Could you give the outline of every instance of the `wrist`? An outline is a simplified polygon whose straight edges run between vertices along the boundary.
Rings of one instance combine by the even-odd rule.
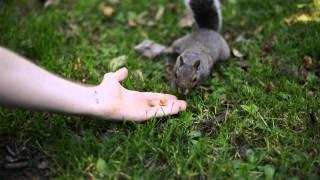
[[[110,119],[113,118],[113,114],[116,112],[115,106],[117,99],[113,99],[113,98],[108,96],[110,95],[104,91],[106,91],[106,89],[101,87],[101,85],[97,85],[99,86],[95,86],[89,87],[83,86],[83,91],[82,100],[78,107],[75,109],[77,114],[95,117],[106,119]]]
[[[78,102],[74,107],[72,111],[73,114],[91,116],[96,116],[99,111],[98,109],[99,109],[100,100],[98,96],[98,90],[97,86],[93,86],[91,87],[83,85],[79,85],[79,94],[76,98]]]

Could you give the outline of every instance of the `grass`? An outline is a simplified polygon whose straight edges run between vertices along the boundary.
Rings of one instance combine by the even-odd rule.
[[[202,178],[285,179],[318,179],[320,175],[320,78],[311,70],[304,71],[305,76],[297,71],[304,62],[304,56],[310,56],[313,60],[313,67],[320,66],[320,53],[320,23],[314,15],[320,11],[311,0],[282,0],[266,1],[244,0],[223,1],[224,26],[223,33],[231,46],[240,50],[251,65],[247,68],[239,67],[237,58],[231,58],[229,62],[214,68],[220,76],[208,80],[206,84],[211,89],[207,92],[196,90],[185,98],[189,105],[187,111],[175,116],[149,121],[143,124],[106,122],[83,117],[33,112],[1,107],[0,112],[0,138],[20,141],[30,137],[36,152],[50,160],[49,171],[50,176],[60,179],[92,178],[97,179],[113,178],[118,179],[197,179]],[[176,93],[164,79],[165,72],[163,59],[150,61],[133,52],[133,46],[148,37],[165,45],[191,31],[177,26],[183,7],[182,3],[165,0],[153,1],[135,0],[124,0],[113,6],[115,13],[112,17],[105,17],[99,9],[99,0],[62,1],[58,6],[45,9],[36,1],[11,1],[1,0],[0,5],[0,45],[7,47],[33,60],[43,67],[66,78],[96,85],[108,70],[109,60],[124,55],[128,56],[127,66],[130,72],[139,70],[143,73],[144,81],[137,79],[131,72],[129,79],[124,83],[127,88],[145,91],[156,91],[170,93]],[[145,13],[148,21],[154,21],[154,16],[160,6],[165,6],[165,15],[152,26],[144,24],[133,27],[128,26],[128,19],[137,19]],[[305,14],[310,16],[313,21],[299,21],[299,16]],[[239,43],[234,40],[242,33],[246,40]],[[77,58],[81,63],[81,68],[76,70]],[[313,115],[319,119],[310,118]]]

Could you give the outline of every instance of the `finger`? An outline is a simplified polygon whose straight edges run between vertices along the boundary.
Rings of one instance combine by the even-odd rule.
[[[128,75],[128,71],[127,68],[122,68],[120,69],[114,73],[115,76],[118,81],[122,81],[126,79]]]
[[[177,114],[181,111],[187,110],[186,109],[187,105],[185,101],[172,101],[166,106],[158,106],[150,109],[147,114],[147,118],[160,117],[164,116]]]
[[[178,100],[174,100],[167,103],[169,104],[165,106],[157,106],[153,107],[148,110],[146,115],[148,119],[151,118],[156,117],[160,117],[169,115],[173,115],[178,113],[181,111],[182,111],[186,110],[187,104],[185,101]]]
[[[177,98],[176,96],[169,94],[156,93],[148,92],[144,92],[143,94],[146,98],[151,100],[154,99],[163,99],[172,100],[176,100]]]

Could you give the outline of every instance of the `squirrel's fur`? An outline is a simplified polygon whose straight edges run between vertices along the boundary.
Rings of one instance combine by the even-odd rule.
[[[192,10],[194,17],[199,28],[202,28],[211,29],[215,31],[220,31],[222,27],[222,20],[223,22],[221,11],[221,5],[219,0],[184,0],[187,7],[191,10]]]
[[[186,95],[190,90],[208,78],[209,75],[214,64],[219,60],[225,60],[229,58],[230,54],[230,50],[228,45],[224,39],[219,33],[220,28],[221,30],[222,19],[219,0],[185,0],[189,8],[193,11],[194,17],[199,27],[193,32],[173,42],[173,44],[166,51],[167,54],[172,55],[176,55],[177,59],[173,68],[171,68],[172,76],[172,85],[176,86],[179,92]],[[170,68],[170,61],[168,66]]]

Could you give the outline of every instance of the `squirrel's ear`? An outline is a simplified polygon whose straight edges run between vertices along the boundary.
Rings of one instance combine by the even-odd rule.
[[[180,57],[179,55],[178,59],[180,63],[180,65],[183,65],[184,63],[184,61],[181,55]]]
[[[198,69],[200,65],[200,60],[199,60],[195,62],[193,66],[194,66],[195,69]]]

